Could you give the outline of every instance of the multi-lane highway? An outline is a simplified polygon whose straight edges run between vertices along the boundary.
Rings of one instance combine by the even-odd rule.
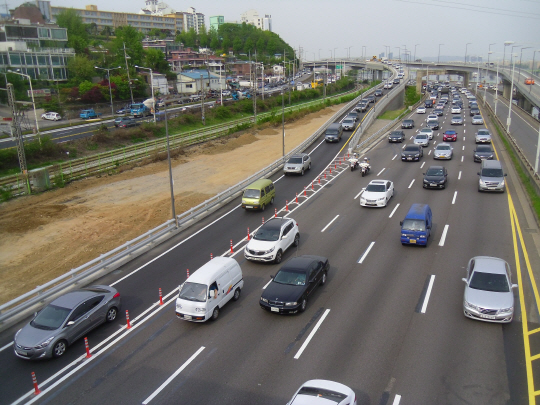
[[[442,163],[433,159],[433,146],[441,142],[443,130],[449,129],[451,116],[448,105],[438,130],[419,163],[400,161],[402,146],[383,139],[367,152],[373,168],[365,178],[357,171],[351,172],[343,159],[346,153],[346,137],[338,144],[328,144],[321,138],[308,149],[314,166],[303,176],[273,176],[277,192],[275,205],[264,212],[244,212],[235,200],[193,227],[102,279],[100,283],[113,285],[122,293],[122,310],[129,310],[132,328],[127,331],[123,317],[88,334],[93,356],[86,360],[83,341],[76,342],[61,359],[31,363],[14,357],[10,342],[19,326],[0,334],[0,396],[2,403],[93,404],[97,403],[192,404],[284,404],[304,381],[315,378],[336,380],[354,389],[359,404],[526,404],[528,392],[522,323],[522,303],[531,314],[537,311],[523,285],[531,285],[524,261],[518,270],[515,259],[527,257],[531,266],[539,266],[538,254],[514,237],[527,207],[521,207],[515,174],[507,161],[495,136],[495,146],[508,174],[508,193],[492,194],[477,192],[479,163],[473,163],[474,131],[467,109],[462,112],[466,125],[458,126],[453,159],[444,163],[450,176],[446,190],[422,189],[423,172],[431,165]],[[329,281],[315,292],[303,314],[283,317],[261,310],[258,297],[280,265],[247,262],[242,253],[248,226],[252,232],[275,211],[297,220],[300,231],[299,248],[285,252],[284,261],[301,254],[316,254],[330,258]],[[211,258],[209,254],[234,256],[242,267],[245,283],[240,299],[224,306],[217,321],[198,324],[178,320],[173,310],[178,285],[186,279],[186,269],[195,270]],[[470,258],[479,255],[499,256],[510,263],[517,284],[515,321],[508,325],[484,323],[465,318],[462,312],[465,266]],[[400,221],[413,203],[427,203],[432,207],[434,226],[427,248],[400,245]],[[371,179],[393,180],[396,192],[387,207],[380,209],[359,207],[359,195]],[[417,127],[405,130],[407,143],[420,130],[426,115],[412,114]],[[42,393],[34,397],[30,372],[35,371]],[[165,305],[158,305],[158,288],[163,288]],[[233,240],[234,254],[230,253],[229,240]]]

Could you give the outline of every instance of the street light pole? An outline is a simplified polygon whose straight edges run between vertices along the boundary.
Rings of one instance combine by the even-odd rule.
[[[484,107],[486,104],[486,100],[487,86],[484,85]],[[489,67],[489,58],[490,54],[494,53],[490,51],[488,53],[488,69]],[[486,76],[488,71],[486,67],[486,69]]]
[[[502,62],[503,68],[504,70],[505,62],[505,53],[506,47],[514,43],[514,41],[505,41],[504,43],[503,60],[503,64]]]
[[[104,70],[107,72],[108,84],[110,96],[111,113],[111,117],[114,117],[114,112],[113,103],[111,86],[110,73],[111,70],[119,69],[121,68],[120,66],[115,68],[103,68],[95,66],[95,69]]]
[[[534,75],[535,59],[535,54],[537,51],[540,52],[540,50],[535,50],[533,53],[533,59],[531,67],[531,79]],[[530,93],[533,86],[531,85],[529,88],[529,93]]]
[[[154,110],[153,115],[154,119],[154,123],[156,123],[155,104],[154,92],[153,81],[153,69],[136,65],[135,64],[135,68],[143,69],[145,70],[149,70],[151,75],[151,93]]]
[[[465,56],[464,60],[464,64],[467,64],[467,55],[468,45],[473,44],[471,43],[467,43],[466,45]]]
[[[129,87],[130,91],[131,101],[132,105],[134,103],[132,87],[131,86],[131,81],[129,73],[129,68],[127,60],[129,58],[126,53],[126,50],[125,43],[124,41],[123,46],[124,56],[126,64],[126,70],[128,78]]]
[[[421,44],[415,44],[414,53],[414,58],[413,62],[416,62],[416,47]]]
[[[495,94],[494,109],[494,113],[496,117],[497,111],[498,94],[499,76],[499,62],[497,59],[497,72],[495,90]]]
[[[22,76],[28,78],[30,87],[32,103],[33,104],[33,108],[35,119],[36,129],[39,142],[41,146],[40,132],[39,127],[36,110],[32,84],[31,79],[29,75],[18,72],[12,71],[13,70],[8,70],[8,72]],[[6,76],[6,80],[7,82],[7,78]]]
[[[514,78],[515,64],[515,59],[513,53],[512,55],[512,52],[510,56],[513,61],[512,64],[513,65],[512,72],[511,87],[509,99],[509,109],[507,121],[507,133],[510,133],[511,115],[513,95]]]
[[[439,65],[440,57],[440,47],[445,44],[439,44],[438,58],[438,62],[437,62]]]
[[[518,77],[518,81],[521,80],[521,67],[522,57],[522,53],[523,49],[529,49],[533,47],[523,47],[522,49],[521,47],[520,58],[519,66]]]

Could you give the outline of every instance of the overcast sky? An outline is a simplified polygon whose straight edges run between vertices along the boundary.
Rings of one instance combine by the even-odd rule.
[[[294,48],[303,47],[307,59],[319,58],[319,48],[321,58],[329,58],[334,51],[336,58],[346,58],[349,46],[351,57],[361,57],[362,45],[366,47],[365,55],[377,55],[385,50],[385,45],[390,46],[393,53],[397,55],[399,47],[409,49],[413,55],[416,43],[416,58],[437,57],[440,42],[441,57],[464,57],[467,42],[472,44],[467,47],[467,54],[471,56],[479,55],[487,58],[488,47],[491,42],[491,61],[503,58],[504,41],[515,41],[514,53],[520,53],[520,47],[532,46],[523,50],[523,60],[532,59],[534,50],[540,50],[540,0],[459,0],[455,2],[444,0],[348,0],[329,1],[315,0],[231,0],[227,1],[203,0],[184,2],[170,0],[164,2],[177,11],[183,11],[191,7],[204,14],[207,25],[210,16],[223,15],[226,21],[240,20],[240,15],[250,9],[256,10],[260,16],[271,15],[273,31],[279,35]],[[143,0],[50,0],[53,6],[83,8],[88,4],[96,4],[99,10],[108,11],[138,12],[145,4]],[[25,0],[17,0],[8,2],[10,9],[22,4]],[[540,60],[540,52],[536,52],[536,60]],[[511,50],[507,46],[506,58]]]

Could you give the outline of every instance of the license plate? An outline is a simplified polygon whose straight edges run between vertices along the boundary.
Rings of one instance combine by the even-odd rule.
[[[492,320],[496,319],[496,317],[492,315],[488,315],[480,314],[478,315],[482,318],[488,319],[492,319]]]
[[[412,160],[412,158],[410,157],[408,157],[407,160]]]
[[[189,320],[193,319],[192,318],[192,316],[188,315],[184,315],[184,319]]]
[[[271,312],[279,312],[279,308],[275,307],[271,307]]]
[[[412,244],[416,244],[416,239],[411,239],[408,241]]]
[[[253,206],[246,205],[246,208],[253,208]]]
[[[29,354],[25,351],[17,350],[17,353],[24,356],[26,356]]]
[[[436,187],[437,185],[434,183],[430,183],[431,188],[432,187]]]

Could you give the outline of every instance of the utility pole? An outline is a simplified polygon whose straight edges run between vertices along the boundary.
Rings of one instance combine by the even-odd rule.
[[[203,83],[203,76],[201,73],[200,77],[201,83],[201,107],[202,121],[203,125],[206,125],[205,122],[204,102],[204,98]]]
[[[134,102],[132,88],[132,86],[129,72],[129,68],[127,60],[127,56],[126,52],[125,41],[123,44],[124,55],[126,66],[126,71],[127,73],[129,86],[131,99],[131,103],[133,104]]]
[[[19,119],[15,106],[16,104],[14,94],[14,89],[13,84],[7,83],[8,104],[10,107],[12,120],[11,125],[12,129],[12,133],[15,138],[17,147],[17,151],[21,172],[23,176],[26,181],[27,189],[27,193],[30,194],[31,190],[29,181],[28,177],[27,166],[24,148],[24,144],[23,137],[21,131]]]
[[[257,54],[255,49],[255,63],[254,68],[253,75],[250,74],[250,79],[251,81],[253,76],[254,89],[253,96],[254,119],[254,123],[256,126],[257,122],[257,93],[258,89],[257,70]]]

